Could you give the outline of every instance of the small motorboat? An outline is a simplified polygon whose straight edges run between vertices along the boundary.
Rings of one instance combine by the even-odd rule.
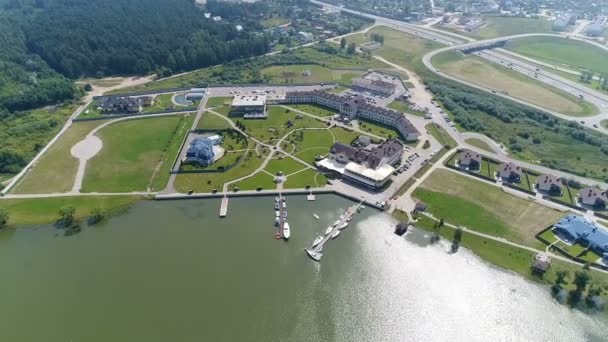
[[[275,216],[278,217],[280,216],[280,211],[279,210],[275,210]]]
[[[316,213],[312,215],[314,216],[313,217],[318,220],[319,218],[319,217]]]
[[[328,227],[327,228],[325,232],[325,236],[326,235],[330,234],[334,227],[330,227],[332,226]]]
[[[283,209],[286,209],[287,207],[286,202],[283,202]]]
[[[322,256],[322,253],[314,251],[314,250],[305,249],[306,253],[314,260],[318,262],[319,262]]]
[[[284,211],[283,213],[283,217],[286,218],[288,217],[288,215],[287,211]]]
[[[290,235],[290,227],[287,221],[285,221],[283,225],[283,236],[285,240],[289,239]]]
[[[279,203],[275,203],[274,208],[275,210],[279,210],[280,208]]]
[[[352,219],[352,217],[348,217],[347,222],[350,222]]]
[[[280,201],[280,197],[276,196],[278,197],[275,197],[275,203],[279,203]]]
[[[336,220],[332,225],[333,227],[337,226],[340,222],[340,220]]]
[[[280,222],[280,218],[279,217],[275,217],[275,222],[274,220],[275,226],[278,226]]]
[[[340,230],[345,229],[348,225],[349,223],[347,222],[345,222],[338,227],[339,229]]]
[[[323,239],[323,236],[317,236],[313,242],[312,244],[312,248],[316,247]]]
[[[340,230],[337,230],[332,234],[331,239],[335,239],[339,236],[340,232]]]

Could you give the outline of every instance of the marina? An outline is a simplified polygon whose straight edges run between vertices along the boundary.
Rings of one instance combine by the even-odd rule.
[[[326,228],[324,237],[318,236],[313,242],[310,248],[306,248],[305,250],[308,256],[314,260],[319,262],[323,255],[322,253],[325,243],[331,239],[336,239],[340,235],[340,231],[346,228],[351,220],[353,215],[360,212],[364,207],[362,206],[363,200],[357,204],[351,207],[347,210],[345,214],[341,215],[339,220],[336,221],[331,225]]]
[[[229,198],[226,196],[225,195],[222,199],[220,208],[220,212],[219,216],[223,218],[226,217],[228,208]]]
[[[287,204],[286,197],[280,194],[275,197],[274,203],[275,215],[275,226],[277,227],[276,231],[275,236],[277,240],[281,239],[288,240],[291,234],[291,230],[288,222],[287,221],[288,214],[287,209]]]

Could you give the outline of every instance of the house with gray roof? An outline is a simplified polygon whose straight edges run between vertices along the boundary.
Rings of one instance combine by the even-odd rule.
[[[600,189],[592,187],[582,189],[579,193],[578,196],[579,203],[599,209],[606,208],[608,201],[608,192],[604,192]]]
[[[99,106],[103,113],[135,113],[141,111],[141,108],[144,102],[143,99],[132,97],[118,97],[113,96],[109,97],[104,97],[99,100]]]
[[[480,153],[466,149],[464,149],[459,153],[458,158],[458,166],[469,169],[479,169],[482,161],[482,157]]]
[[[521,167],[511,162],[507,162],[509,163],[504,163],[499,166],[497,172],[502,181],[513,182],[520,182],[523,175],[523,171]]]
[[[553,232],[572,243],[579,243],[584,246],[588,247],[596,253],[605,257],[608,255],[608,230],[604,227],[582,216],[571,214],[565,216],[556,223],[553,228]]]
[[[547,174],[543,174],[538,177],[536,185],[538,190],[546,192],[552,194],[562,194],[562,186],[563,186],[561,178],[553,175]]]

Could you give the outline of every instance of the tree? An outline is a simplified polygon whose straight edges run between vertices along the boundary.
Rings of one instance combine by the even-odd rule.
[[[92,88],[91,84],[87,83],[86,85],[85,83],[84,90],[88,92],[92,90]]]
[[[70,226],[74,222],[75,208],[71,206],[62,207],[59,211],[60,220],[59,221],[65,226]]]
[[[1,208],[0,209],[0,229],[2,229],[6,227],[8,223],[9,219],[9,217],[8,213],[5,209]]]
[[[345,48],[347,44],[347,39],[346,41],[345,37],[342,37],[341,41],[340,42],[340,48],[343,49]]]
[[[586,271],[576,271],[575,274],[573,282],[576,288],[575,291],[576,291],[580,293],[584,292],[587,286],[591,280],[591,278],[590,274]]]
[[[104,219],[104,215],[103,211],[99,208],[94,208],[91,212],[89,222],[91,224],[95,224],[100,222]]]
[[[355,43],[351,43],[348,45],[347,52],[349,54],[354,54],[356,50],[356,46]]]

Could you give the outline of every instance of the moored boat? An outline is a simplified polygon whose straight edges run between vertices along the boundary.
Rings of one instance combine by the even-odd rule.
[[[330,234],[334,227],[330,227],[332,226],[328,227],[327,228],[325,232],[325,236],[326,235]]]
[[[279,217],[275,217],[275,221],[273,222],[275,222],[275,226],[278,226],[280,222],[280,218]]]
[[[312,244],[312,248],[316,247],[323,239],[323,236],[317,236],[313,242]]]
[[[286,209],[287,207],[286,202],[283,202],[283,209]]]
[[[337,226],[340,222],[340,220],[336,220],[332,225],[333,227]]]
[[[348,225],[349,223],[347,222],[345,222],[338,227],[339,229],[340,230],[345,229]]]
[[[283,235],[284,239],[289,239],[290,235],[290,227],[287,221],[285,221],[283,225]]]
[[[319,217],[316,213],[314,215],[313,213],[313,217],[316,219],[319,219]]]
[[[275,211],[275,216],[278,217],[280,216],[280,211],[276,210]]]
[[[288,217],[288,215],[287,211],[284,211],[283,213],[283,217],[286,218]]]
[[[322,253],[314,251],[314,250],[305,249],[306,253],[314,260],[318,262],[321,258],[322,257]]]
[[[279,210],[280,208],[279,204],[277,203],[275,203],[274,208],[275,210]]]
[[[280,197],[276,196],[278,197],[275,197],[275,201],[277,204],[280,200]]]
[[[336,239],[339,235],[340,234],[340,230],[336,230],[332,235],[331,237],[332,239]]]

